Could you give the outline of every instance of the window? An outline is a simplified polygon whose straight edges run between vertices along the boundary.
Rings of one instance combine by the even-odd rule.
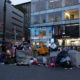
[[[61,20],[62,18],[62,12],[55,12],[53,13],[49,13],[48,16],[48,21],[51,22],[56,22]]]
[[[64,0],[65,2],[65,6],[69,6],[78,4],[78,0]]]
[[[62,0],[48,0],[48,3],[49,7],[48,5],[49,9],[58,8],[62,7]]]
[[[62,33],[62,28],[59,24],[58,26],[54,26],[54,35],[57,36],[61,35]]]
[[[41,11],[40,10],[40,4],[38,0],[37,2],[33,3],[34,7],[33,5],[34,11],[33,12]]]
[[[31,3],[32,9],[31,7],[32,12],[36,12],[45,10],[46,8],[46,4],[47,0],[36,0],[38,1],[34,1]]]
[[[77,9],[78,10],[73,10],[65,11],[65,20],[72,20],[80,18],[79,17],[79,10]]]
[[[73,25],[67,26],[65,28],[66,36],[74,37],[78,37],[79,35],[79,26],[76,26],[74,23]],[[76,30],[76,31],[75,32],[75,30]]]
[[[40,6],[40,11],[46,10],[46,8],[47,2],[46,4],[47,0],[40,0],[39,4],[40,3],[41,4],[37,6]]]
[[[41,23],[46,23],[46,14],[41,14]]]
[[[38,15],[33,15],[31,18],[31,22],[32,26],[34,24],[39,24],[40,22],[40,16]]]

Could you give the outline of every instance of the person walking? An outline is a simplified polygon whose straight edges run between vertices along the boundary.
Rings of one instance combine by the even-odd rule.
[[[32,52],[34,57],[37,57],[37,49],[36,45],[32,45],[31,48]]]

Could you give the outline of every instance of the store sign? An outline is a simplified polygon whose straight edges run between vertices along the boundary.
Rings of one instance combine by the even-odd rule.
[[[35,35],[40,35],[40,30],[41,29],[37,28],[35,30]]]
[[[70,38],[70,36],[62,36],[62,38]]]
[[[33,28],[29,29],[31,30],[31,39],[33,39],[35,37],[44,38],[45,36],[45,39],[48,39],[52,37],[52,30],[53,32],[52,26],[47,26],[49,27],[43,27],[37,28]]]

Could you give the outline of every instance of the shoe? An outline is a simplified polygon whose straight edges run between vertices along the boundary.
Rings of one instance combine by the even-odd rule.
[[[71,70],[72,70],[72,68],[68,68]]]
[[[64,68],[65,70],[69,68]]]
[[[5,63],[0,63],[3,64]]]

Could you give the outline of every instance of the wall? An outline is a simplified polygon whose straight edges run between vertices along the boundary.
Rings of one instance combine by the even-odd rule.
[[[23,13],[13,7],[11,4],[7,3],[6,6],[6,40],[8,41],[12,41],[13,40],[14,42],[14,35],[15,37],[14,30],[15,28],[16,30],[17,35],[15,36],[17,36],[17,40],[21,40],[23,36],[23,29],[24,21],[24,17]],[[1,6],[4,6],[4,1],[2,0],[0,0],[0,22],[4,23],[3,22],[3,12],[4,14],[3,9],[5,9]],[[0,30],[1,30],[1,29],[0,28]]]

